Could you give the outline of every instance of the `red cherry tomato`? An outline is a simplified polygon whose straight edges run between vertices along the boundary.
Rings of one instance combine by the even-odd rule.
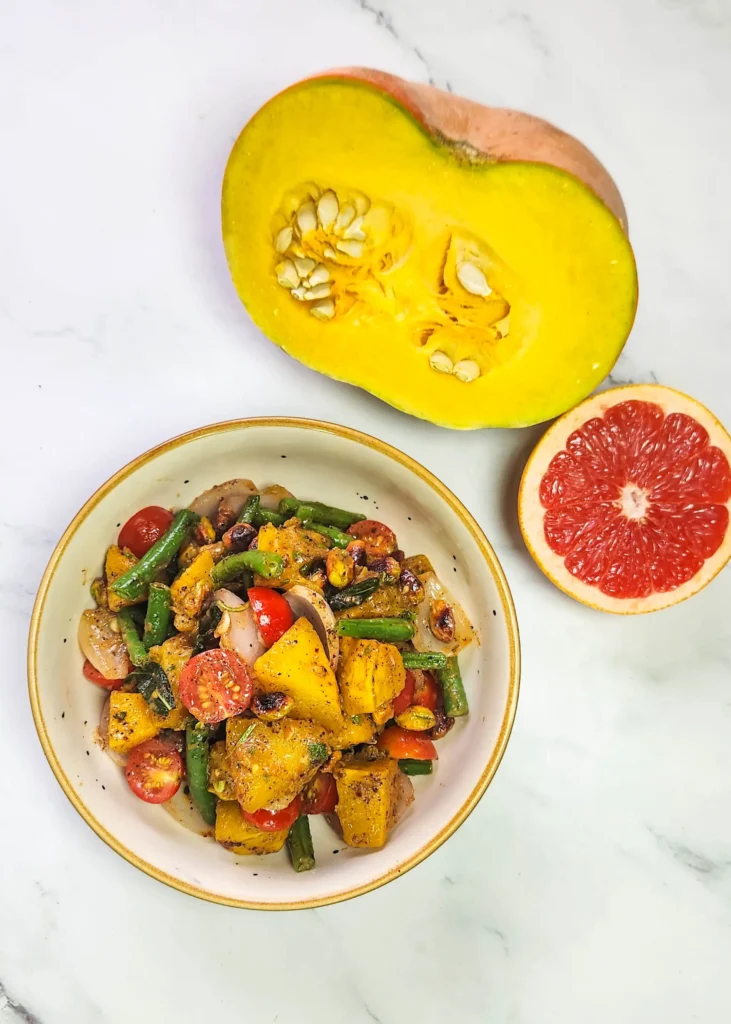
[[[319,772],[305,789],[302,813],[308,815],[315,815],[333,812],[338,801],[338,795],[335,781],[331,773]]]
[[[378,740],[377,746],[391,757],[397,759],[436,760],[438,756],[436,748],[431,740],[419,732],[406,730],[398,726],[390,726],[384,730]]]
[[[184,667],[179,680],[180,700],[200,722],[215,723],[242,713],[249,705],[253,690],[253,683],[246,666],[235,652],[219,649],[212,649],[201,653],[191,658]]]
[[[417,706],[425,707],[434,712],[437,708],[441,694],[440,688],[431,672],[422,672],[422,678],[416,685],[411,703]]]
[[[155,737],[141,744],[130,751],[125,768],[125,775],[130,788],[137,797],[148,803],[162,803],[174,796],[180,786],[183,776],[183,764],[180,752],[173,745]]]
[[[262,831],[271,832],[290,828],[299,817],[302,806],[302,796],[298,795],[288,806],[281,810],[277,811],[262,809],[252,812],[242,811],[243,818],[249,823]]]
[[[386,525],[374,520],[365,520],[351,525],[348,529],[348,534],[363,542],[368,557],[375,559],[382,558],[393,553],[397,548],[397,539],[395,533]]]
[[[140,510],[127,521],[120,531],[118,538],[118,547],[130,549],[137,558],[141,558],[168,529],[173,519],[173,515],[168,510],[158,506],[150,506]]]
[[[88,659],[85,659],[83,667],[83,675],[90,681],[96,685],[111,691],[120,688],[125,682],[125,678],[109,679],[103,676],[92,664]],[[130,671],[133,669],[130,663]]]
[[[415,691],[416,679],[416,674],[410,670],[406,670],[406,676],[404,688],[393,700],[393,711],[394,715],[399,714],[408,708],[413,702],[413,696]]]
[[[271,647],[294,624],[294,616],[290,606],[281,594],[266,587],[254,587],[248,590],[248,596],[261,638],[266,647]]]

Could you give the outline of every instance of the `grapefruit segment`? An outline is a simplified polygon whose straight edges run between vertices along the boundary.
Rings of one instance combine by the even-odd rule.
[[[603,610],[622,613],[653,611],[672,605],[696,593],[716,575],[731,556],[729,512],[731,505],[731,438],[709,411],[689,397],[661,385],[633,385],[596,394],[560,419],[544,435],[528,461],[519,490],[519,519],[525,542],[538,565],[554,583],[576,599]]]

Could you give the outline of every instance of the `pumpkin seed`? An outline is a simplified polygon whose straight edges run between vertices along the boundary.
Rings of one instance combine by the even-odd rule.
[[[354,219],[350,225],[343,233],[343,238],[347,239],[364,241],[366,236],[362,230],[363,216],[359,216]]]
[[[311,288],[305,292],[304,300],[315,300],[327,298],[331,293],[331,289],[329,283],[323,283]]]
[[[472,382],[480,376],[481,371],[479,366],[474,360],[460,360],[454,367],[453,372],[457,379],[463,382]]]
[[[336,194],[331,190],[327,190],[319,199],[317,205],[317,213],[319,221],[323,228],[328,229],[335,221],[339,212],[339,205]]]
[[[303,235],[315,230],[317,226],[317,219],[315,206],[314,202],[310,201],[305,203],[298,209],[296,217],[298,226],[301,233]]]
[[[289,247],[292,241],[293,235],[293,230],[291,226],[286,226],[279,231],[275,240],[275,248],[277,252],[284,253]]]
[[[466,261],[458,264],[456,270],[457,277],[462,287],[471,294],[486,297],[490,295],[492,291],[483,272],[476,264]]]
[[[306,278],[315,267],[316,265],[315,260],[308,258],[296,258],[294,261],[294,265],[300,278]]]
[[[431,355],[429,360],[431,368],[441,373],[451,374],[453,369],[453,363],[450,357],[444,352],[436,349]]]
[[[330,280],[330,274],[326,267],[322,264],[318,264],[309,276],[309,282],[311,286],[322,284]]]
[[[353,258],[358,258],[362,255],[363,249],[363,244],[361,241],[353,240],[344,240],[336,243],[337,249],[349,256]]]
[[[304,301],[306,289],[302,286],[292,289],[291,294],[293,297],[300,301]]]
[[[285,288],[292,289],[297,287],[300,282],[300,278],[294,263],[288,259],[280,263],[276,268],[276,272],[278,283]]]
[[[356,216],[356,209],[351,205],[347,204],[341,208],[339,213],[335,222],[335,231],[340,232],[344,231],[349,226]]]
[[[317,303],[310,307],[310,313],[319,320],[328,320],[332,318],[334,314],[334,305],[332,301],[328,299]]]

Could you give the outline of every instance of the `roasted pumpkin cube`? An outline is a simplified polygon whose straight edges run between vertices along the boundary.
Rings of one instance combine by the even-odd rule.
[[[220,801],[236,801],[236,796],[234,784],[229,769],[226,747],[226,743],[222,740],[212,744],[209,749],[208,768],[208,790],[218,796]]]
[[[375,727],[372,718],[366,714],[353,716],[345,716],[342,728],[328,734],[328,742],[333,749],[338,751],[364,743],[369,743],[375,735]]]
[[[385,844],[388,834],[413,800],[413,788],[410,781],[400,770],[396,761],[392,759],[370,760],[357,759],[339,763],[333,772],[337,787],[338,801],[336,811],[346,844],[355,847],[379,848]]]
[[[215,563],[213,556],[209,550],[203,549],[192,562],[171,585],[171,599],[173,610],[177,614],[193,618],[199,614],[206,597],[213,591],[213,584],[211,574]]]
[[[185,665],[192,655],[193,649],[192,640],[187,636],[179,634],[168,639],[162,644],[151,648],[149,654],[152,661],[157,663],[164,671],[170,683],[176,703],[175,707],[163,721],[163,727],[178,730],[184,729],[191,715],[182,703],[179,694],[179,679]]]
[[[302,529],[300,522],[297,518],[289,520],[284,526],[278,528],[271,524],[266,524],[259,530],[257,544],[259,550],[278,554],[284,560],[284,572],[274,579],[265,579],[256,575],[256,585],[284,587],[293,582],[299,582],[302,569],[313,562],[326,559],[329,547],[321,535],[309,530]]]
[[[322,644],[313,626],[306,618],[302,617],[263,655],[254,664],[257,692],[282,692],[292,697],[295,702],[290,713],[291,718],[312,720],[335,732],[344,725],[338,684]]]
[[[166,725],[167,719],[157,715],[151,710],[144,697],[138,692],[111,691],[109,702],[109,716],[108,739],[110,749],[119,753],[126,754],[133,748],[157,735]]]
[[[265,808],[276,810],[285,807],[292,801],[328,758],[331,752],[325,729],[315,723],[288,718],[273,722],[265,722],[255,719],[229,719],[227,724],[226,750],[230,774],[233,780],[237,799],[245,811],[252,812]]]
[[[400,653],[394,645],[371,640],[346,638],[341,638],[340,661],[338,676],[345,711],[351,715],[374,712],[401,692],[405,684],[405,671]]]
[[[262,855],[277,852],[282,849],[287,839],[288,829],[272,832],[265,832],[248,823],[243,817],[239,805],[234,801],[218,800],[215,829],[215,838],[218,843],[235,853],[241,855]]]
[[[147,588],[140,597],[134,600],[126,600],[116,595],[111,588],[111,584],[131,568],[138,560],[129,549],[122,549],[116,545],[112,545],[107,551],[105,562],[105,570],[107,601],[109,609],[114,612],[137,603],[144,602],[147,598]]]

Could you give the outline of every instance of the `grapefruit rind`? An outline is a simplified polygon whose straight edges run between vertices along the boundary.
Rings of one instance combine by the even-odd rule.
[[[677,390],[659,384],[643,384],[620,387],[602,392],[589,398],[557,420],[545,433],[530,456],[522,476],[518,498],[519,525],[527,548],[541,571],[564,593],[587,606],[616,614],[636,614],[653,612],[675,605],[699,592],[722,570],[731,557],[731,527],[727,532],[722,544],[689,581],[671,591],[654,593],[644,598],[620,599],[606,595],[597,588],[581,581],[566,569],[563,558],[550,548],[544,536],[544,509],[538,496],[541,481],[556,453],[563,449],[569,436],[591,418],[601,416],[616,404],[630,400],[651,402],[661,406],[666,416],[672,412],[685,413],[698,421],[709,433],[709,443],[720,448],[731,463],[731,437],[723,426],[709,410],[694,399]],[[731,501],[726,504],[731,512]]]

